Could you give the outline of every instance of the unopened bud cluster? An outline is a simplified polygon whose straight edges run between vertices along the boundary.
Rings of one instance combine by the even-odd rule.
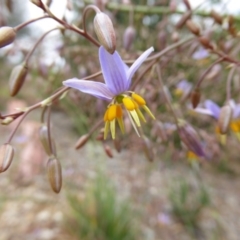
[[[14,151],[13,147],[9,144],[5,144],[0,147],[0,173],[5,172],[10,166],[12,162],[14,155]]]

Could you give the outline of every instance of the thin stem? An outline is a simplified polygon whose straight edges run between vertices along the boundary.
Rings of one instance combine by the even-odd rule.
[[[221,58],[219,59],[218,59],[209,66],[206,71],[202,74],[197,83],[195,88],[197,89],[200,88],[201,83],[202,83],[206,76],[214,66],[224,60],[225,59]]]
[[[231,98],[231,84],[235,70],[235,67],[232,67],[228,75],[226,87],[226,93],[227,91],[226,98],[226,102],[228,102]]]
[[[84,8],[83,15],[82,20],[83,18],[83,29],[84,33],[87,33],[86,24],[86,20],[87,12],[89,12],[89,10],[93,10],[96,12],[94,13],[98,13],[102,12],[98,9],[98,7],[94,5],[88,5],[88,6]]]
[[[56,17],[50,10],[47,5],[43,3],[43,10],[53,19],[58,22],[62,25],[67,29],[71,30],[83,36],[90,41],[95,45],[98,47],[100,47],[100,45],[97,40],[96,40],[86,33],[81,29],[80,30],[77,26],[68,24],[68,23]]]
[[[164,85],[162,80],[161,71],[159,64],[154,65],[156,66],[157,73],[159,82],[161,88],[165,99],[173,115],[177,128],[179,128],[178,123],[178,119],[170,101],[169,100],[168,96],[167,96],[165,91],[164,90]]]
[[[45,16],[37,17],[39,18],[32,19],[19,25],[15,27],[14,28],[15,31],[18,31],[23,28],[29,24],[42,19],[49,18],[51,17],[46,15]]]
[[[50,153],[53,154],[53,148],[51,138],[51,106],[49,106],[47,110],[47,128],[48,140]]]
[[[27,56],[25,57],[25,61],[27,65],[28,63],[29,58],[30,58],[37,47],[48,34],[53,31],[61,29],[61,27],[56,27],[58,28],[54,28],[48,31],[41,36],[35,44],[33,48],[32,48],[30,52],[28,52]]]

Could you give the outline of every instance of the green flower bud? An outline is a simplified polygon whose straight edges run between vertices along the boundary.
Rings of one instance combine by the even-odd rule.
[[[17,66],[13,68],[12,72],[10,76],[9,82],[10,94],[11,96],[15,96],[19,91],[24,83],[28,72],[28,68],[26,64],[24,63],[22,64]]]
[[[62,171],[60,162],[55,158],[51,158],[48,160],[47,167],[47,173],[49,182],[52,189],[55,193],[59,193],[61,189],[62,185]]]

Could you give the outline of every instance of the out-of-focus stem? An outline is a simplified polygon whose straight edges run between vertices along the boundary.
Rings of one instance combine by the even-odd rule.
[[[14,28],[15,31],[17,31],[23,28],[29,24],[42,19],[49,18],[51,17],[46,15],[45,16],[37,17],[39,18],[32,19],[19,25],[15,27]]]
[[[232,67],[228,75],[226,86],[226,102],[228,102],[231,98],[231,84],[235,70],[235,67]]]
[[[223,62],[223,58],[219,58],[221,59],[218,59],[209,66],[206,71],[202,74],[197,83],[195,88],[198,89],[205,78],[206,76],[210,71],[216,64],[221,62],[222,60]]]

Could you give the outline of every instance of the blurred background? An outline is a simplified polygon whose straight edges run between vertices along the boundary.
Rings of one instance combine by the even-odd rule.
[[[46,167],[48,159],[39,139],[39,129],[41,125],[41,109],[33,111],[22,123],[12,141],[15,151],[14,161],[8,171],[0,174],[0,240],[64,240],[68,239],[93,240],[159,240],[186,240],[190,239],[231,240],[239,239],[240,233],[240,177],[239,135],[240,130],[239,117],[237,113],[227,135],[223,138],[216,129],[216,120],[212,114],[202,114],[208,100],[214,101],[220,107],[224,105],[226,98],[226,86],[231,66],[228,60],[215,64],[205,76],[201,86],[201,99],[197,110],[192,109],[190,94],[197,82],[218,56],[202,45],[183,21],[183,17],[190,11],[192,20],[199,28],[204,36],[223,53],[239,61],[240,2],[233,0],[207,0],[203,1],[165,0],[125,0],[107,1],[54,0],[45,1],[56,16],[81,28],[83,8],[89,4],[95,4],[112,18],[117,37],[117,50],[124,60],[136,59],[143,51],[153,45],[156,53],[192,36],[191,40],[169,51],[158,60],[162,72],[163,88],[159,85],[158,79],[153,69],[148,68],[148,63],[143,64],[133,79],[134,90],[144,96],[156,120],[147,119],[147,123],[142,125],[143,138],[138,137],[125,118],[126,135],[118,134],[117,140],[113,141],[109,138],[105,141],[100,138],[103,125],[94,132],[88,142],[78,151],[74,146],[79,138],[90,131],[92,126],[103,118],[107,103],[91,96],[74,90],[69,91],[67,95],[52,106],[52,134],[56,144],[57,156],[62,166],[63,185],[60,193],[56,195],[49,186]],[[46,98],[62,85],[62,81],[75,77],[80,79],[99,71],[98,49],[83,37],[71,31],[54,31],[46,36],[30,58],[28,75],[20,92],[14,98],[9,95],[9,78],[14,67],[23,62],[25,57],[40,37],[47,31],[59,25],[53,19],[44,19],[28,25],[18,32],[15,42],[0,49],[0,114],[14,113],[17,109],[30,106]],[[0,26],[16,26],[30,19],[43,15],[43,11],[29,0],[0,0]],[[176,115],[185,120],[195,128],[208,157],[204,160],[186,148],[177,132],[173,116],[166,102],[166,96],[170,100]],[[231,96],[237,109],[239,101],[240,79],[240,69],[236,66],[231,83]],[[3,145],[16,125],[17,120],[6,126],[0,125],[0,141]],[[86,23],[89,35],[96,37],[93,27],[94,12],[89,12]],[[230,29],[229,18],[234,22]],[[95,80],[103,81],[102,75]]]

